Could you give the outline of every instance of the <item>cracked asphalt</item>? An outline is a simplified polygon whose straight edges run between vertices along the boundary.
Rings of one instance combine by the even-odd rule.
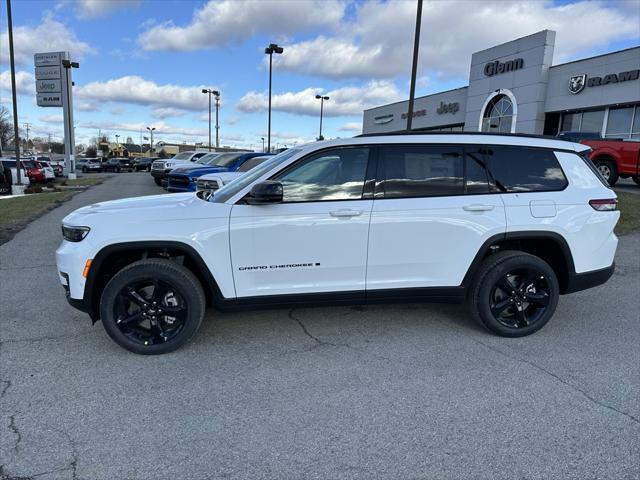
[[[555,318],[536,335],[519,339],[495,338],[470,320],[464,305],[399,305],[256,311],[224,314],[210,310],[199,334],[183,349],[160,357],[141,357],[124,351],[109,339],[100,323],[93,326],[87,316],[68,306],[56,274],[54,252],[60,240],[59,225],[63,215],[83,205],[112,198],[159,193],[148,174],[123,174],[80,195],[37,220],[0,249],[0,479],[247,479],[640,479],[640,235],[622,237],[618,252],[616,274],[605,286],[561,298]]]

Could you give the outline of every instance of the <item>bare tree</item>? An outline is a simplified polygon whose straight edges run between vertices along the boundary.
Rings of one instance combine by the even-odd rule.
[[[14,134],[13,129],[13,124],[10,119],[9,111],[5,106],[0,105],[0,156],[4,149],[8,148],[13,141]]]

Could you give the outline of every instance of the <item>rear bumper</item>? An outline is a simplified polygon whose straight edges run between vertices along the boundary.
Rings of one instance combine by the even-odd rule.
[[[598,286],[606,283],[613,274],[615,270],[615,262],[610,266],[602,269],[581,273],[574,273],[569,276],[567,288],[565,294],[584,290]]]

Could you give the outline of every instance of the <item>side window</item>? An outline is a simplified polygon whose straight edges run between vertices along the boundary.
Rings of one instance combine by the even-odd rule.
[[[384,198],[398,198],[440,196],[456,195],[464,193],[463,168],[463,153],[461,147],[451,146],[400,145],[381,147],[380,154],[382,165],[382,172],[380,176],[380,185],[384,192]]]
[[[567,181],[557,159],[552,151],[540,149],[504,146],[492,146],[485,149],[485,156],[492,183],[497,191],[504,192],[558,191],[564,189],[567,185]]]
[[[483,154],[479,148],[465,148],[465,193],[472,195],[489,193],[490,191],[489,183]]]
[[[329,150],[306,157],[272,179],[280,181],[283,185],[283,202],[307,202],[316,201],[361,199],[364,185],[369,155],[369,148],[344,148],[340,149]]]

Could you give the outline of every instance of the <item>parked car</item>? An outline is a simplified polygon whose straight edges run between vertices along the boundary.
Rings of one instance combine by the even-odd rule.
[[[30,183],[42,184],[46,183],[46,176],[44,171],[32,160],[21,160],[21,166],[25,169],[27,177],[30,179]]]
[[[136,157],[133,161],[133,167],[134,171],[145,171],[150,172],[153,161],[157,160],[161,157]]]
[[[245,173],[256,167],[271,157],[272,156],[263,155],[262,156],[254,157],[245,162],[234,172],[222,172],[203,175],[198,178],[196,184],[196,190],[201,191],[214,192],[223,186],[241,176]]]
[[[627,178],[631,177],[636,184],[640,185],[640,141],[630,141],[618,139],[588,140],[586,139],[579,142],[592,148],[592,150],[588,155],[606,181],[612,186],[616,184],[619,178]]]
[[[3,165],[5,172],[9,171],[11,175],[11,183],[16,185],[17,181],[17,175],[16,160],[12,158],[1,158],[0,160]],[[24,185],[29,185],[32,181],[28,174],[24,166],[21,161],[20,175],[21,177],[21,183]]]
[[[12,192],[11,187],[13,182],[12,179],[12,173],[10,167],[6,166],[0,157],[0,195],[10,195]]]
[[[133,171],[133,166],[129,158],[112,158],[102,163],[102,170],[106,172],[116,172],[118,173],[125,170],[131,172]]]
[[[48,162],[44,161],[34,161],[35,165],[41,169],[44,173],[45,177],[45,182],[50,183],[48,182],[53,182],[55,179],[55,173],[54,168],[50,166]]]
[[[86,174],[87,173],[98,173],[103,171],[103,163],[100,159],[96,158],[91,158],[86,161],[81,167],[81,171]]]
[[[225,172],[235,172],[247,161],[255,157],[262,156],[267,156],[270,154],[258,153],[226,153],[219,156],[211,163],[197,168],[192,168],[191,166],[175,168],[168,176],[167,190],[170,192],[179,192],[196,191],[196,186],[197,180],[201,175]]]
[[[580,142],[585,139],[598,139],[602,138],[600,132],[579,132],[570,131],[566,132],[562,132],[556,136],[560,139],[565,140],[571,142]]]
[[[194,162],[209,152],[184,151],[179,153],[172,158],[164,160],[157,160],[152,163],[151,174],[153,177],[156,184],[161,186],[162,182],[173,169],[183,165],[187,165],[191,162]]]
[[[308,304],[428,301],[469,302],[471,315],[497,336],[519,337],[535,333],[550,320],[562,295],[605,283],[612,276],[618,240],[613,230],[619,218],[616,195],[584,156],[586,145],[525,135],[449,134],[388,134],[318,142],[293,148],[271,158],[212,195],[182,194],[125,199],[83,207],[63,219],[63,241],[57,251],[57,268],[69,302],[101,322],[112,339],[127,350],[142,354],[159,354],[174,350],[189,340],[201,325],[207,304],[220,308],[300,305]]]

